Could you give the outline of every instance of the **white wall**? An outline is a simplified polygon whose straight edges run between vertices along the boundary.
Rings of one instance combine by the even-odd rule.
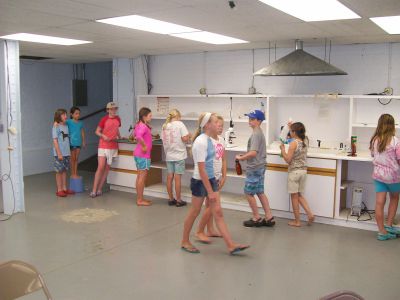
[[[21,61],[20,65],[21,91],[22,135],[24,175],[29,175],[52,171],[52,150],[51,129],[55,110],[59,108],[64,108],[69,110],[72,105],[72,87],[73,69],[71,64],[63,64],[45,63],[26,61]],[[88,107],[82,107],[82,116],[103,107],[112,97],[111,63],[86,64],[86,78],[88,81]],[[85,124],[89,145],[87,149],[82,152],[81,159],[95,154],[97,140],[93,133],[96,125],[101,115],[86,120]]]

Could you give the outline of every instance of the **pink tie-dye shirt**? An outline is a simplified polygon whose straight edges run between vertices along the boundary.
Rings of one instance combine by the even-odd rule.
[[[376,140],[374,144],[374,148],[371,152],[373,159],[374,170],[373,171],[372,178],[378,181],[389,184],[396,183],[400,183],[400,142],[397,137],[393,137],[392,141],[390,143],[382,153],[379,153],[377,149],[378,147]]]

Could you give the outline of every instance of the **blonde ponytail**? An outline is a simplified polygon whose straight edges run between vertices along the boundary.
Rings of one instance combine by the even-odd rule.
[[[172,119],[179,118],[181,117],[181,113],[176,109],[172,109],[169,113],[167,117],[165,122],[162,127],[163,130],[166,129],[167,125],[171,122]]]

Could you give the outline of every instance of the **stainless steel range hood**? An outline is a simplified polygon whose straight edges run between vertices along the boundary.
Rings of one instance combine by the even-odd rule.
[[[336,75],[347,75],[347,73],[324,61],[304,51],[303,50],[303,42],[296,39],[296,50],[271,64],[259,70],[252,75],[257,76],[313,76]]]

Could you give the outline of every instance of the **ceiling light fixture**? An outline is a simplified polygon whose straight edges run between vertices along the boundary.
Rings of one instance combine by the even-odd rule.
[[[400,16],[388,16],[384,17],[380,17],[370,18],[371,22],[372,21],[380,27],[385,31],[390,34],[400,34]]]
[[[264,3],[275,8],[304,21],[323,21],[334,20],[351,19],[362,18],[337,0],[323,0],[325,1],[317,0],[258,0]]]
[[[246,41],[239,39],[226,36],[205,31],[201,31],[197,32],[184,33],[176,34],[171,34],[171,36],[187,39],[206,43],[220,45],[225,44],[229,44],[248,43],[248,41]]]
[[[41,35],[26,33],[18,33],[9,35],[3,36],[0,37],[0,38],[5,39],[22,41],[29,42],[42,43],[46,44],[63,45],[67,46],[83,44],[92,43],[91,41],[78,40],[74,39],[55,37],[51,36]]]

